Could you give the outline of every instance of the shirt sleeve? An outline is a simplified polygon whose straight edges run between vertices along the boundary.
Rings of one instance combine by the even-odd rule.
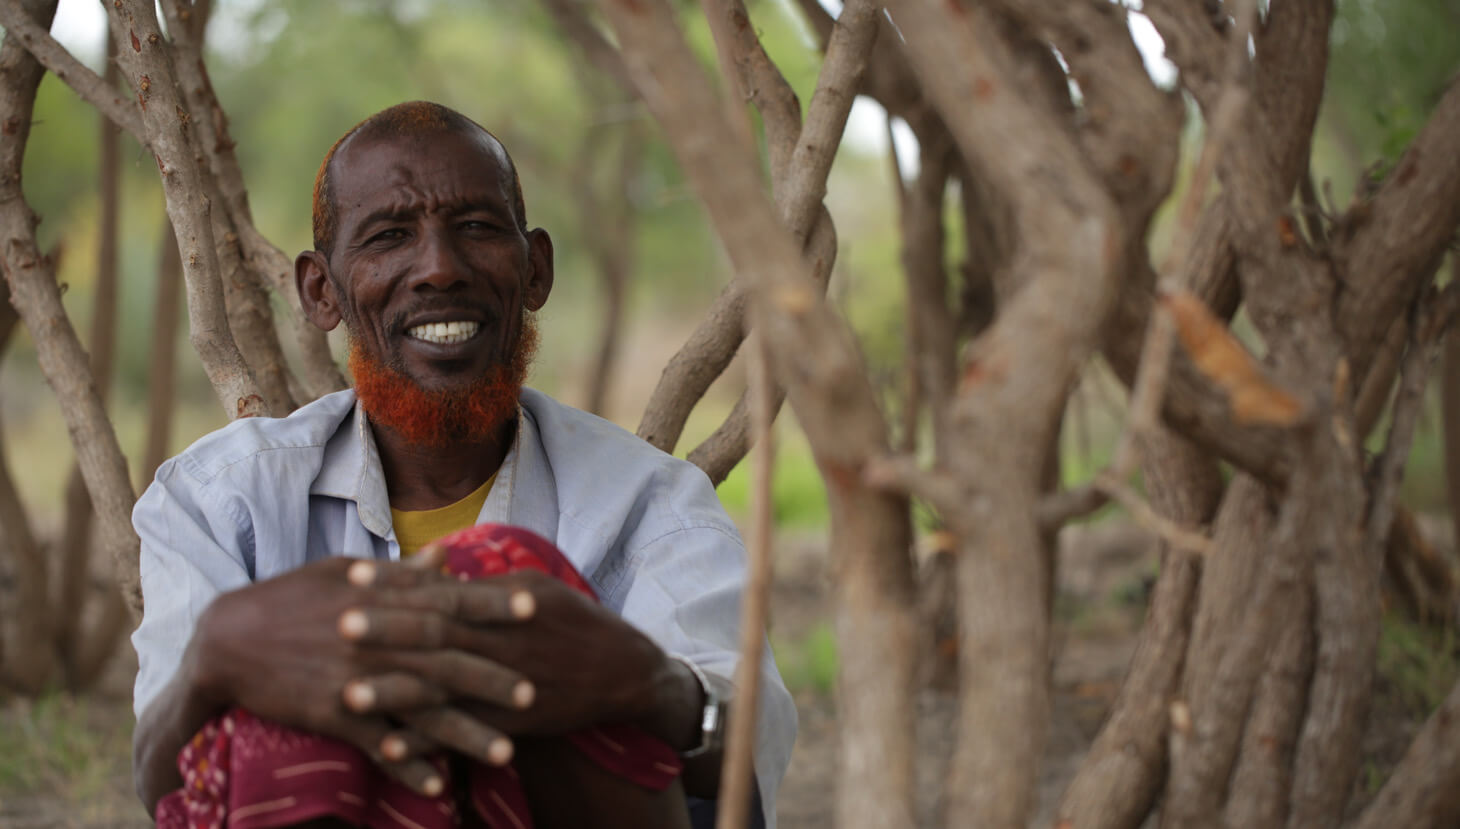
[[[659,537],[630,554],[632,573],[606,601],[658,643],[668,654],[692,661],[718,684],[731,688],[738,659],[739,613],[744,584],[746,555],[739,537],[731,530],[717,526],[682,528]],[[775,829],[775,795],[789,763],[797,728],[797,711],[778,671],[768,642],[764,650],[761,674],[754,773],[765,810],[766,826]]]
[[[183,457],[165,463],[133,509],[133,522],[141,540],[140,575],[144,606],[143,619],[131,638],[140,663],[134,689],[134,713],[139,716],[175,675],[198,618],[218,594],[247,585],[251,581],[248,562],[253,540],[246,510],[239,504],[220,499],[212,487],[188,468]]]

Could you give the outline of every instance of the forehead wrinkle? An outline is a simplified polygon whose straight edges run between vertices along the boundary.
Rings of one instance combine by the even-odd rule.
[[[494,213],[510,212],[505,204],[498,203],[504,195],[496,188],[492,191],[483,191],[478,188],[468,186],[458,178],[442,177],[436,184],[422,185],[410,168],[404,165],[395,165],[377,192],[387,194],[369,213],[366,222],[384,216],[402,216],[420,213],[433,213],[442,212],[452,214],[475,210],[484,210]],[[351,205],[357,211],[369,208],[372,194],[367,194]]]

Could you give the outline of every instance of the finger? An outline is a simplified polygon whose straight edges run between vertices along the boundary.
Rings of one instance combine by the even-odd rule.
[[[346,684],[342,692],[343,700],[347,708],[357,713],[364,713],[376,711],[394,711],[440,705],[446,701],[448,695],[440,686],[408,673],[396,672],[354,680]]]
[[[346,570],[346,576],[350,583],[358,587],[391,588],[407,588],[447,580],[452,578],[442,572],[439,565],[432,566],[432,562],[437,560],[444,561],[443,554],[427,556],[425,563],[417,561],[423,555],[419,553],[399,562],[360,560],[355,562]]]
[[[394,651],[379,655],[378,661],[396,670],[390,672],[415,677],[447,693],[513,710],[525,710],[533,704],[536,691],[534,684],[522,674],[488,658],[469,652],[454,649],[431,652]]]
[[[346,639],[364,645],[427,649],[446,648],[451,640],[462,638],[463,633],[456,630],[460,625],[441,613],[431,609],[402,609],[394,607],[349,608],[339,618],[337,626],[339,634]]]
[[[391,763],[400,763],[404,761],[423,757],[442,748],[439,743],[412,729],[402,728],[389,733],[381,740],[380,751],[383,757]]]
[[[395,761],[386,756],[383,747],[387,738],[401,734],[381,718],[349,717],[334,730],[337,736],[354,745],[369,756],[371,760],[393,777],[418,793],[431,797],[439,796],[445,789],[445,781],[440,771],[429,762],[417,756],[406,754],[404,759]],[[430,738],[421,736],[414,738],[418,744]]]
[[[400,718],[414,730],[427,737],[477,760],[496,766],[506,765],[512,759],[513,745],[506,735],[456,708],[440,706],[439,707],[403,713]]]
[[[458,581],[446,576],[438,576],[436,581],[379,590],[372,601],[375,606],[406,610],[432,611],[452,620],[472,624],[518,623],[533,618],[539,605],[529,587],[512,584],[501,579],[470,581]],[[382,568],[376,582],[380,584],[386,574]]]
[[[420,794],[430,797],[438,797],[444,792],[445,786],[442,774],[432,763],[419,756],[397,762],[382,759],[376,765],[388,775]]]

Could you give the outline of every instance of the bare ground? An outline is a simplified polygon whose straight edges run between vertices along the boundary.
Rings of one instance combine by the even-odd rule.
[[[1097,526],[1068,528],[1063,536],[1052,660],[1054,703],[1040,785],[1040,825],[1044,825],[1108,711],[1130,657],[1155,565],[1148,537],[1128,525],[1109,523]],[[42,829],[50,827],[139,827],[149,825],[132,793],[130,778],[130,678],[136,667],[129,651],[118,659],[102,688],[84,698],[50,697],[38,703],[19,700],[0,701],[0,829]],[[803,680],[795,690],[801,726],[792,762],[777,805],[782,829],[807,829],[832,825],[837,731],[833,695],[824,685]],[[787,539],[780,545],[772,607],[774,640],[791,643],[805,642],[831,619],[823,550],[818,541]],[[948,691],[924,689],[919,696],[920,781],[920,827],[943,825],[941,793],[956,734],[956,702]],[[1372,792],[1412,736],[1420,717],[1386,690],[1383,678],[1366,747],[1367,762],[1357,786],[1361,796]]]

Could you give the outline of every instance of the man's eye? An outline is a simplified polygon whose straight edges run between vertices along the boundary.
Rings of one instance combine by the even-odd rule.
[[[368,241],[372,244],[382,243],[396,241],[404,238],[406,234],[404,230],[397,228],[391,228],[375,234]]]

